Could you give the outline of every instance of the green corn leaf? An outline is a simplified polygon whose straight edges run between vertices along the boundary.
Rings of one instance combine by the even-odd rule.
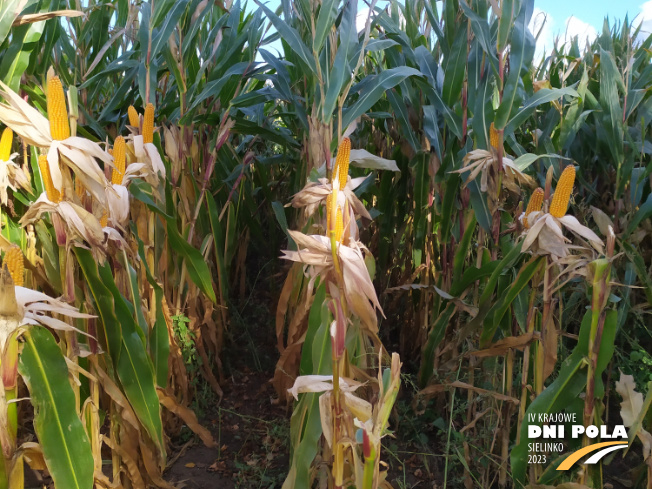
[[[498,24],[497,41],[497,49],[499,52],[505,49],[511,32],[515,17],[516,17],[519,5],[519,0],[503,0],[500,5],[500,16]]]
[[[535,46],[535,41],[528,28],[528,24],[532,11],[532,0],[522,0],[521,10],[514,24],[511,38],[511,42],[509,58],[510,64],[510,69],[503,92],[503,99],[496,113],[495,122],[495,127],[499,130],[504,128],[513,110],[515,104],[519,99],[519,83],[522,73],[523,68],[527,69],[531,62],[534,54]],[[503,2],[503,15],[506,11],[510,2]]]
[[[577,91],[571,87],[567,87],[562,89],[542,89],[535,93],[531,98],[527,100],[514,116],[508,121],[505,127],[505,133],[511,133],[522,124],[533,114],[535,109],[541,104],[550,102],[566,96],[577,97],[578,95]]]
[[[21,0],[8,0],[0,3],[0,44],[4,42],[11,29],[13,21],[15,20],[16,16],[20,14],[20,11],[17,11],[19,7],[25,8],[36,1],[35,0],[31,0],[26,3],[23,6]]]
[[[146,273],[147,279],[155,294],[155,324],[148,334],[148,348],[155,374],[157,385],[164,389],[167,387],[169,370],[168,361],[170,350],[170,343],[168,327],[163,309],[164,294],[161,285],[157,282],[148,266],[143,242],[137,235],[135,223],[131,223],[131,229],[138,242],[138,253]]]
[[[453,269],[453,283],[457,283],[462,278],[463,268],[471,245],[471,241],[475,233],[477,221],[475,217],[475,213],[471,212],[471,216],[466,225],[466,228],[463,236],[455,251]]]
[[[45,20],[15,28],[12,34],[12,41],[8,49],[4,52],[0,66],[0,73],[2,73],[4,82],[13,90],[17,92],[19,89],[20,79],[28,67],[30,57],[35,49],[39,46],[39,41],[43,33],[45,26]]]
[[[211,228],[213,235],[213,242],[215,249],[215,253],[218,275],[218,282],[220,290],[221,303],[225,303],[228,299],[228,268],[225,255],[226,238],[223,224],[219,219],[219,214],[215,200],[211,195],[207,195],[206,200]]]
[[[281,36],[294,52],[309,69],[313,74],[317,75],[317,69],[314,58],[309,49],[303,42],[298,32],[281,19],[271,10],[257,0],[255,0],[257,4],[264,12]]]
[[[107,344],[111,345],[111,352],[115,368],[124,391],[138,418],[157,447],[162,458],[166,457],[160,409],[155,383],[153,367],[146,353],[143,333],[135,322],[132,312],[116,286],[109,263],[98,267],[89,250],[75,248],[75,253],[86,278],[89,287],[94,297],[97,309],[103,324]],[[113,351],[119,347],[118,353]]]
[[[179,233],[176,227],[176,222],[172,219],[167,219],[167,234],[170,247],[184,259],[189,275],[192,280],[209,299],[216,303],[216,298],[212,283],[212,279],[210,271],[201,253],[186,241]]]
[[[348,127],[353,121],[373,107],[373,106],[382,96],[387,91],[411,76],[422,77],[421,72],[413,68],[403,66],[385,70],[377,75],[372,75],[367,84],[365,89],[353,105],[344,113],[342,127]]]
[[[180,20],[186,9],[189,0],[176,0],[171,3],[173,6],[170,11],[166,14],[163,22],[156,35],[152,40],[151,53],[151,58],[154,59],[168,43],[170,36]],[[155,15],[154,22],[158,20]]]
[[[356,14],[357,10],[354,2],[347,3],[342,15],[342,20],[339,30],[339,36],[340,42],[329,77],[326,90],[326,94],[322,109],[323,113],[324,122],[329,123],[334,113],[338,99],[345,85],[350,79],[352,72],[351,61],[357,62],[357,59],[351,59],[351,55],[355,52],[358,39],[356,28]],[[326,3],[322,7],[322,11],[325,7]]]
[[[490,27],[486,18],[487,14],[488,13],[484,12],[484,18],[480,15],[476,14],[464,0],[460,0],[460,5],[464,14],[469,19],[474,34],[477,40],[478,40],[487,59],[490,63],[494,73],[497,77],[498,73],[498,61],[494,53],[495,51],[495,44],[492,37]]]
[[[466,22],[456,24],[457,29],[457,33],[449,55],[444,61],[444,80],[442,92],[442,100],[447,106],[452,107],[460,98],[466,68],[467,50],[467,33]]]
[[[317,19],[314,37],[313,40],[313,50],[319,54],[327,35],[327,34],[332,27],[334,23],[337,12],[337,7],[339,3],[339,0],[325,0],[321,5]]]
[[[29,389],[31,402],[34,407],[34,427],[55,487],[71,489],[92,489],[94,481],[94,461],[89,440],[83,424],[77,415],[75,395],[70,384],[68,368],[60,349],[49,331],[41,327],[32,327],[23,336],[25,341],[19,364],[19,370]]]
[[[318,443],[322,435],[322,429],[319,408],[319,394],[315,393],[300,394],[299,402],[295,404],[290,424],[292,449],[289,472],[283,485],[283,489],[297,489],[311,486],[311,466],[318,451]],[[310,310],[308,331],[305,339],[311,338],[311,344],[306,343],[301,361],[302,365],[302,373],[308,368],[312,374],[321,375],[328,375],[332,373],[331,366],[331,350],[330,327],[331,318],[325,300],[325,285],[318,287],[317,295]]]
[[[650,194],[644,203],[637,210],[629,223],[624,235],[626,237],[630,236],[638,227],[641,222],[646,219],[652,216],[652,194]]]
[[[508,287],[507,291],[502,293],[488,314],[485,323],[480,340],[480,347],[484,349],[492,340],[501,320],[519,294],[529,283],[532,279],[534,275],[541,267],[544,262],[541,256],[535,256],[527,263],[522,267],[512,284]]]
[[[427,342],[423,350],[421,362],[421,368],[419,374],[419,384],[421,388],[425,387],[432,376],[434,367],[434,354],[437,347],[443,339],[450,320],[456,309],[456,305],[453,301],[449,301],[434,323],[429,332]]]

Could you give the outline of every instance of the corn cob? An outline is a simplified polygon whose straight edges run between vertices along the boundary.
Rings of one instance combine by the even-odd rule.
[[[533,193],[530,198],[528,205],[525,212],[525,216],[523,222],[525,228],[529,228],[527,220],[528,215],[533,212],[537,212],[541,211],[543,200],[544,193],[542,188],[538,187]]]
[[[145,108],[143,126],[142,132],[143,138],[143,143],[153,143],[154,117],[154,106],[150,103],[148,103]]]
[[[70,127],[63,88],[60,80],[58,76],[54,76],[47,81],[47,107],[48,117],[50,125],[51,135],[54,140],[63,140],[70,137]]]
[[[350,159],[351,142],[349,138],[344,138],[341,142],[337,152],[336,165],[334,171],[334,175],[337,174],[339,179],[340,185],[339,189],[343,190],[347,182]]]
[[[49,166],[46,155],[39,155],[39,166],[41,173],[43,182],[46,192],[47,197],[51,202],[56,203],[61,202],[61,194],[59,190],[55,188],[52,179]]]
[[[338,206],[336,215],[335,228],[334,230],[335,234],[335,238],[337,242],[341,242],[343,233],[343,215],[341,207]]]
[[[576,173],[573,165],[569,165],[563,171],[556,188],[552,200],[549,213],[554,217],[559,218],[563,217],[566,213],[573,188]]]
[[[128,117],[130,125],[137,128],[139,127],[139,116],[135,108],[131,105],[128,108]]]
[[[108,215],[106,211],[104,211],[101,218],[100,219],[100,224],[102,228],[103,228],[107,227],[108,221]]]
[[[499,133],[495,128],[494,124],[492,121],[490,128],[490,143],[491,147],[495,150],[497,150],[499,145]]]
[[[328,237],[328,233],[331,229],[331,223],[332,201],[333,197],[332,193],[329,193],[326,199],[326,210],[327,225],[326,227],[327,235]]]
[[[20,247],[14,245],[5,253],[4,263],[7,267],[14,283],[17,286],[23,286],[24,282],[24,258]]]
[[[0,161],[8,161],[10,157],[11,153],[11,149],[13,140],[13,131],[8,127],[4,129],[4,130],[0,139]]]
[[[125,171],[125,163],[126,147],[124,138],[122,136],[118,136],[115,140],[113,149],[114,163],[115,167],[112,173],[112,183],[121,185],[122,183]]]

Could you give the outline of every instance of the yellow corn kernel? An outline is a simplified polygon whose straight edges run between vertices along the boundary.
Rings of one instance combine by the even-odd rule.
[[[143,126],[142,132],[143,138],[143,143],[153,143],[154,117],[154,107],[152,103],[148,103],[145,108]]]
[[[331,223],[332,201],[333,197],[332,193],[329,193],[326,199],[326,209],[327,227],[326,226],[327,233],[327,237],[331,227]]]
[[[63,140],[70,137],[70,127],[63,88],[60,80],[58,76],[54,76],[47,81],[47,107],[48,117],[50,125],[51,135],[54,140]]]
[[[341,242],[343,234],[344,227],[343,224],[343,215],[341,207],[338,206],[336,216],[335,227],[334,231],[335,235],[335,238],[337,242]]]
[[[528,205],[525,212],[525,216],[523,220],[523,224],[527,229],[529,226],[527,220],[528,215],[533,212],[537,212],[541,211],[542,206],[543,202],[544,193],[542,188],[538,187],[533,193],[530,198]]]
[[[24,258],[20,247],[14,245],[5,253],[4,263],[7,267],[14,283],[17,286],[23,286],[24,282]]]
[[[108,222],[108,215],[106,211],[104,211],[102,216],[100,219],[100,224],[102,228],[108,227],[107,226]]]
[[[341,142],[337,152],[336,165],[334,170],[334,174],[337,174],[339,179],[340,185],[339,189],[343,190],[347,182],[350,159],[351,142],[349,138],[344,138]]]
[[[8,161],[10,157],[13,139],[13,131],[8,127],[4,129],[4,130],[0,139],[0,161]]]
[[[59,190],[55,188],[52,179],[49,166],[46,155],[39,155],[39,166],[41,173],[44,187],[45,187],[47,197],[51,202],[56,203],[61,202],[61,194]]]
[[[549,213],[554,217],[559,218],[563,217],[566,214],[570,198],[573,188],[576,173],[573,165],[568,165],[563,171],[556,188],[552,200]]]
[[[135,108],[131,105],[128,108],[128,117],[130,125],[137,128],[139,127],[139,116]]]
[[[122,183],[125,172],[125,166],[126,146],[124,138],[122,136],[118,136],[115,140],[113,149],[114,163],[115,167],[112,173],[112,183],[121,185]]]
[[[490,143],[491,147],[495,150],[497,150],[499,145],[499,133],[495,128],[494,124],[492,121],[490,128]]]

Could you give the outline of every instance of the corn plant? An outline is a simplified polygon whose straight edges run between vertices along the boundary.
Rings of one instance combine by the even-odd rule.
[[[301,487],[312,484],[310,453],[316,454],[317,442],[323,433],[325,441],[320,458],[330,462],[330,472],[318,477],[339,488],[353,484],[360,488],[376,488],[383,484],[386,474],[379,470],[381,439],[386,433],[390,413],[400,387],[400,362],[397,354],[393,354],[390,369],[382,370],[382,349],[379,350],[377,394],[378,398],[376,405],[354,394],[363,384],[351,378],[353,366],[374,365],[369,361],[353,362],[349,359],[371,355],[378,346],[376,309],[380,307],[367,267],[364,247],[358,240],[359,231],[356,222],[356,211],[361,212],[358,199],[347,190],[350,185],[349,172],[351,141],[345,137],[339,147],[331,182],[323,179],[316,185],[311,182],[294,198],[298,202],[310,202],[310,207],[316,211],[325,203],[325,222],[314,225],[326,234],[308,235],[295,231],[288,231],[297,247],[297,251],[284,251],[285,258],[304,265],[311,284],[319,286],[313,306],[319,329],[309,328],[314,344],[321,345],[323,355],[330,345],[331,366],[322,365],[323,357],[311,368],[330,370],[330,375],[307,374],[297,377],[290,391],[297,401],[300,393],[326,392],[316,399],[314,395],[302,397],[295,409],[292,428],[293,446],[293,460],[284,487]],[[302,419],[313,411],[317,403],[319,407],[320,426],[303,426]],[[306,354],[308,360],[315,355],[314,347],[312,355]]]

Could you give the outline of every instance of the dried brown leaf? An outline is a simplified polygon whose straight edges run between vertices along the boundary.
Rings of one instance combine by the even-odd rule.
[[[509,349],[521,349],[530,344],[538,336],[538,332],[531,332],[517,336],[508,337],[498,341],[488,348],[481,350],[469,352],[467,355],[474,356],[480,358],[504,355]]]
[[[517,405],[521,402],[516,398],[477,387],[467,383],[459,381],[455,381],[451,383],[430,385],[419,391],[418,396],[431,396],[435,394],[440,393],[450,388],[458,388],[470,390],[479,394],[491,396],[498,400],[509,402]]]
[[[57,10],[59,11],[43,12],[32,14],[28,14],[17,16],[13,22],[11,27],[15,27],[31,23],[39,22],[57,17],[66,17],[70,18],[83,16],[85,14],[81,11],[73,10]]]
[[[199,423],[195,413],[186,407],[180,405],[173,397],[169,395],[162,389],[158,388],[157,393],[159,397],[159,400],[164,407],[178,416],[184,421],[189,428],[201,438],[206,447],[211,448],[217,446],[217,444],[209,431]]]

